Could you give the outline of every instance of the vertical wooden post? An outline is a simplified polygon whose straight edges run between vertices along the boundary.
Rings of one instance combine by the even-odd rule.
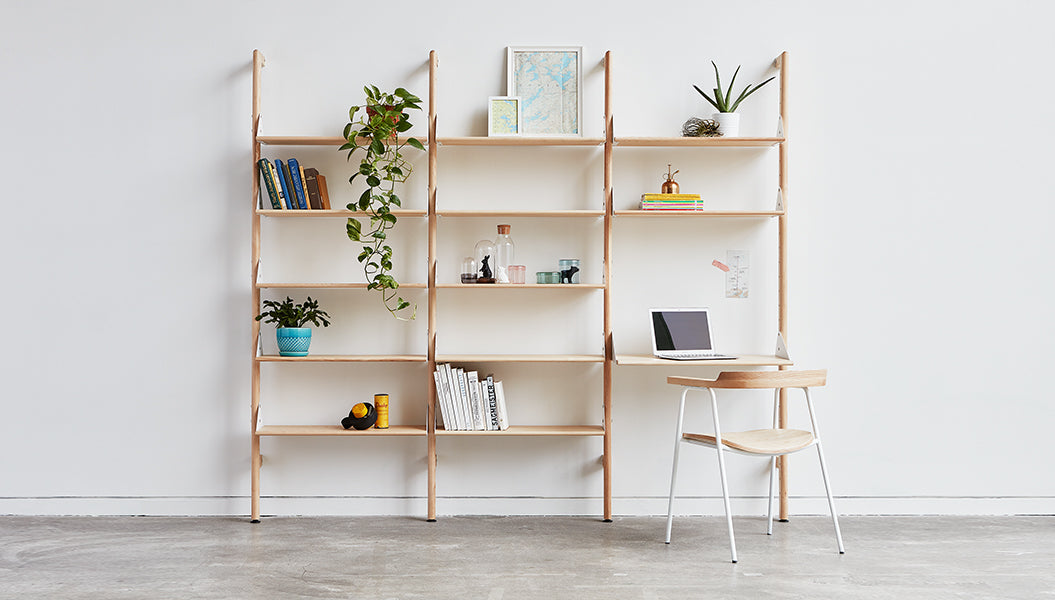
[[[264,63],[264,57],[259,50],[253,50],[252,102],[252,149],[253,154],[252,183],[252,211],[251,290],[252,310],[250,322],[252,338],[251,349],[251,421],[250,425],[251,437],[251,522],[259,522],[260,514],[260,469],[261,465],[260,440],[256,428],[260,396],[260,364],[256,359],[260,329],[260,323],[254,319],[260,310],[260,290],[257,283],[260,255],[260,216],[256,209],[260,191],[257,163],[261,157],[261,147],[258,137],[260,113],[260,83],[261,73]]]
[[[431,50],[429,56],[429,104],[428,127],[428,189],[427,193],[428,209],[428,312],[427,385],[428,389],[426,422],[427,440],[428,487],[427,520],[432,522],[436,520],[436,409],[436,390],[431,376],[436,367],[436,281],[437,245],[436,182],[438,155],[438,146],[436,134],[436,80],[438,61],[436,50]]]
[[[611,51],[605,52],[604,96],[605,126],[604,159],[604,201],[605,205],[604,228],[604,254],[603,323],[604,333],[603,418],[604,435],[603,442],[603,467],[604,521],[611,521],[612,516],[611,479],[612,475],[611,468],[612,436],[611,425],[612,367],[614,359],[614,346],[612,336],[611,313],[611,273],[612,245],[611,234],[613,214],[613,192],[612,181],[613,159],[613,118],[611,104]]]
[[[788,329],[788,284],[787,280],[788,260],[788,216],[789,212],[788,173],[787,169],[789,132],[787,115],[788,55],[784,51],[778,59],[780,86],[780,117],[783,130],[783,140],[779,145],[779,183],[783,199],[783,213],[779,218],[779,329],[784,339],[785,344],[789,344]],[[785,522],[788,518],[788,455],[779,458],[779,519]],[[787,390],[780,390],[779,427],[786,428],[788,419],[787,400]]]

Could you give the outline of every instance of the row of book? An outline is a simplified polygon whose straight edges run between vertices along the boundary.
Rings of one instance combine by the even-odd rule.
[[[481,431],[503,431],[509,428],[502,382],[495,380],[492,373],[482,378],[477,371],[469,371],[447,364],[438,364],[434,375],[438,403],[444,430]]]
[[[648,193],[641,196],[641,210],[703,210],[703,202],[699,194],[662,194]]]
[[[276,158],[273,163],[266,158],[261,158],[257,163],[263,185],[262,189],[261,208],[267,206],[262,194],[266,193],[271,209],[278,210],[311,210],[330,209],[330,205],[325,177],[314,168],[303,168],[296,158],[289,158],[286,162]]]

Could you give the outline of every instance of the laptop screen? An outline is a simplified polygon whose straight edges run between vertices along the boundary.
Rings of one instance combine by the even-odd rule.
[[[704,309],[652,309],[651,314],[655,351],[685,351],[712,350],[711,334],[709,328],[708,311]]]

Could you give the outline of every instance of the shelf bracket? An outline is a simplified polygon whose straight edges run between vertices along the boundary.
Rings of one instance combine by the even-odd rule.
[[[778,187],[776,205],[775,210],[778,212],[783,212],[784,210],[783,194],[781,188]]]
[[[777,335],[776,344],[776,348],[775,355],[779,358],[790,360],[790,356],[787,349],[785,342],[781,333],[778,331]]]
[[[784,138],[784,130],[783,119],[782,115],[778,115],[777,128],[776,137],[780,138]]]

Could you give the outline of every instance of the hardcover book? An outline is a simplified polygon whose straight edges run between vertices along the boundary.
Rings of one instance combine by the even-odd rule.
[[[308,167],[303,169],[305,180],[306,191],[308,198],[310,208],[317,210],[323,208],[322,200],[320,194],[318,178],[319,174],[317,169]]]
[[[288,159],[288,165],[294,196],[300,209],[306,210],[309,209],[303,184],[302,174],[302,170],[296,157]]]
[[[272,209],[282,209],[281,201],[272,176],[270,162],[265,158],[261,158],[258,162],[258,167],[263,183],[263,187],[270,202]],[[262,202],[261,208],[264,207]]]

